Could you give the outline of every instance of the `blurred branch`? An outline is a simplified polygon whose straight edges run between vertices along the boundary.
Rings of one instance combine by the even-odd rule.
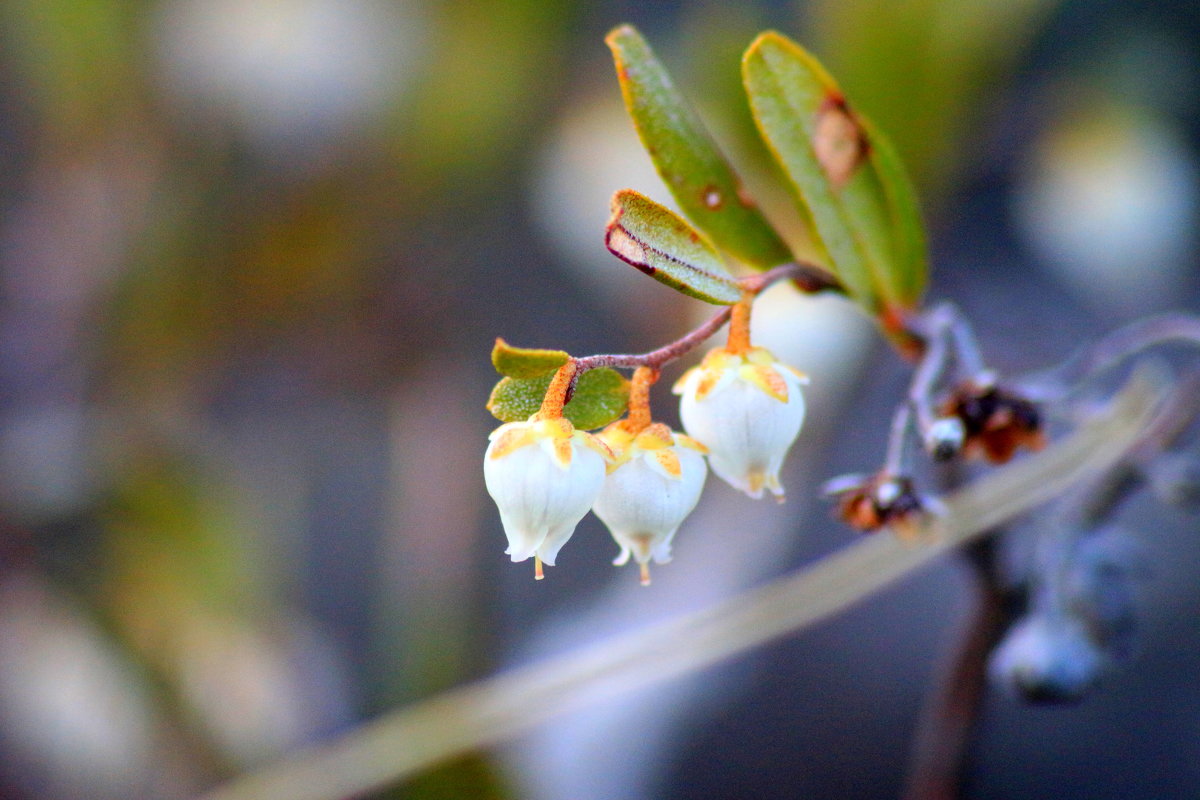
[[[1010,623],[1009,596],[996,578],[994,538],[984,538],[971,543],[962,550],[973,572],[975,607],[966,624],[962,638],[918,723],[904,795],[905,800],[954,800],[961,796],[962,780],[967,769],[986,687],[988,658]]]
[[[712,607],[587,646],[570,653],[471,684],[390,713],[329,744],[309,750],[234,781],[206,795],[205,800],[327,800],[362,794],[403,779],[457,755],[504,741],[564,713],[706,667],[778,637],[804,629],[830,617],[926,565],[949,550],[980,538],[988,531],[1114,466],[1141,440],[1164,394],[1163,388],[1135,378],[1101,415],[1048,450],[993,473],[946,498],[944,513],[928,521],[918,535],[918,545],[907,544],[890,535],[872,536],[829,556],[810,567]]]

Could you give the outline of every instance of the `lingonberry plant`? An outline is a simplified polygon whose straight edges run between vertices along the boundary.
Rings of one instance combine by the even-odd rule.
[[[638,32],[622,26],[608,36],[627,105],[644,143],[677,202],[696,226],[632,189],[615,193],[605,241],[612,254],[680,292],[725,308],[697,330],[649,354],[573,357],[562,351],[518,349],[498,339],[492,361],[504,377],[487,406],[505,424],[494,433],[485,458],[486,485],[499,508],[514,562],[533,557],[538,579],[590,506],[608,526],[620,547],[619,565],[634,557],[649,583],[648,562],[669,560],[672,536],[699,499],[707,469],[753,498],[784,495],[778,472],[804,420],[803,374],[750,341],[750,319],[756,296],[775,281],[790,280],[803,292],[841,292],[876,317],[896,345],[910,357],[923,352],[920,302],[927,273],[922,230],[912,189],[891,146],[846,101],[838,87],[810,55],[778,34],[763,34],[749,50],[744,61],[746,84],[761,134],[789,176],[799,208],[823,257],[821,264],[798,261],[763,214]],[[728,343],[711,351],[675,385],[687,437],[653,421],[649,392],[663,365],[687,354],[728,320]],[[879,517],[870,528],[920,508],[909,491],[892,498],[878,493]],[[765,271],[736,279],[726,268],[726,257]],[[608,426],[595,438],[576,429]],[[631,383],[613,369],[634,369]]]
[[[1112,520],[1121,503],[1142,487],[1171,505],[1200,501],[1200,464],[1185,443],[1199,409],[1196,374],[1176,375],[1161,360],[1152,375],[1115,384],[1133,356],[1172,341],[1200,346],[1200,319],[1174,314],[1132,323],[1040,374],[1005,376],[988,367],[969,321],[951,304],[926,302],[927,254],[916,198],[896,151],[809,53],[777,33],[761,34],[742,59],[744,84],[759,134],[777,162],[817,256],[799,260],[767,219],[639,33],[625,25],[608,35],[621,88],[638,134],[686,219],[633,190],[616,191],[604,241],[613,254],[669,287],[722,308],[699,327],[649,353],[575,356],[560,350],[515,348],[498,338],[491,359],[501,375],[487,406],[504,423],[493,432],[483,461],[487,489],[498,506],[513,562],[533,558],[539,579],[590,509],[608,526],[619,548],[618,565],[636,561],[646,584],[651,563],[669,560],[674,537],[700,498],[708,471],[753,498],[784,496],[779,470],[805,419],[804,375],[750,340],[750,317],[763,289],[785,280],[802,292],[840,294],[871,317],[899,357],[914,365],[908,390],[896,406],[880,470],[832,478],[825,487],[845,522],[862,532],[889,529],[900,536],[872,536],[805,569],[716,606],[462,688],[387,716],[330,747],[226,787],[212,798],[332,798],[365,792],[468,750],[500,741],[579,704],[589,682],[632,689],[693,670],[829,616],[955,547],[973,565],[981,602],[973,628],[916,736],[907,796],[956,798],[985,673],[1032,701],[1078,700],[1128,655],[1134,627],[1133,584],[1136,562]],[[693,352],[728,323],[729,336],[675,383],[685,435],[654,419],[650,394],[664,366]],[[1006,575],[995,546],[1000,528],[1040,504],[1032,556],[1025,571]],[[1006,463],[1023,450],[1047,450],[977,477],[964,462]],[[944,469],[918,470],[920,453]]]
[[[502,378],[487,407],[502,421],[484,458],[488,489],[500,510],[513,562],[534,556],[538,579],[590,507],[609,528],[621,549],[617,565],[635,559],[647,584],[649,561],[667,562],[675,533],[697,502],[708,470],[754,499],[768,492],[782,502],[781,466],[804,421],[804,375],[750,340],[750,317],[761,290],[785,280],[804,293],[839,293],[874,319],[899,356],[915,365],[909,391],[896,408],[881,470],[832,478],[824,488],[849,526],[868,532],[887,528],[909,539],[944,508],[940,496],[957,482],[947,477],[936,487],[921,487],[913,468],[913,450],[937,462],[1009,462],[1019,451],[1043,449],[1049,417],[1077,423],[1105,386],[1104,374],[1138,352],[1173,339],[1200,343],[1200,321],[1182,315],[1147,320],[1117,332],[1056,369],[1035,376],[1005,378],[987,367],[969,322],[952,304],[926,304],[927,254],[918,204],[899,157],[887,139],[850,101],[813,56],[778,33],[762,33],[742,58],[744,84],[758,132],[778,164],[818,258],[798,260],[746,191],[735,172],[637,30],[623,25],[607,36],[629,114],[659,173],[687,219],[629,188],[615,192],[605,240],[611,253],[669,287],[723,309],[700,327],[648,354],[574,357],[563,351],[519,349],[497,339],[492,359]],[[1054,535],[1046,535],[1030,570],[1002,601],[1029,611],[996,627],[992,673],[1033,700],[1077,699],[1128,652],[1132,621],[1131,564],[1104,525],[1120,500],[1140,485],[1173,484],[1157,494],[1179,503],[1198,494],[1200,469],[1192,456],[1167,454],[1196,415],[1197,405],[1181,383],[1173,383],[1176,400],[1120,467],[1057,500]],[[688,354],[728,321],[728,341],[708,353],[675,384],[686,437],[653,420],[649,392],[664,365]],[[989,545],[972,554],[984,580],[1000,593],[999,567]],[[729,262],[757,271],[734,277]],[[616,369],[634,370],[629,382]],[[581,431],[604,427],[595,438]]]

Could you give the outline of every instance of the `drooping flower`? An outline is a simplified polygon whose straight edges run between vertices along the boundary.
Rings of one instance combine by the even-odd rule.
[[[506,551],[515,563],[536,555],[540,564],[553,565],[558,552],[595,501],[604,481],[607,463],[613,458],[610,449],[595,436],[575,429],[568,420],[561,418],[540,420],[535,417],[526,422],[507,423],[492,431],[484,462],[485,482],[489,493],[497,505],[509,545]]]
[[[731,485],[754,498],[761,498],[765,487],[781,501],[784,493],[778,477],[782,463],[804,420],[805,404],[800,387],[809,381],[805,375],[780,362],[766,348],[750,347],[738,354],[723,348],[711,350],[699,365],[683,375],[673,389],[681,396],[681,416],[686,433],[709,448],[709,463],[714,473]]]
[[[631,557],[641,566],[642,583],[649,583],[648,562],[665,563],[671,559],[671,542],[680,525],[699,501],[707,473],[703,445],[682,434],[671,431],[666,425],[655,422],[636,434],[631,433],[620,423],[615,423],[600,434],[616,453],[616,459],[593,506],[594,513],[606,524],[622,551],[613,563],[618,566],[626,564]]]

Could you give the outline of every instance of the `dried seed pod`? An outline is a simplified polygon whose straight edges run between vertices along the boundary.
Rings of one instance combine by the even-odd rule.
[[[825,485],[824,493],[838,500],[838,516],[849,525],[863,532],[873,532],[883,527],[891,527],[902,535],[911,535],[915,530],[916,523],[925,512],[927,506],[916,492],[910,477],[879,473],[873,476],[854,475],[832,480]]]
[[[1039,450],[1046,444],[1040,414],[1035,405],[1027,399],[993,384],[970,381],[958,386],[942,406],[941,413],[947,417],[955,417],[961,421],[965,434],[963,453],[969,457],[982,456],[993,463],[1004,463],[1011,459],[1017,449],[1023,447],[1033,450]]]

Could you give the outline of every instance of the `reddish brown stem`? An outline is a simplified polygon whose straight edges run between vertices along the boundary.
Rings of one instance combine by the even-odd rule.
[[[733,306],[726,306],[704,323],[684,336],[658,349],[641,354],[600,354],[574,359],[577,369],[576,378],[588,370],[601,367],[624,368],[634,368],[645,366],[657,369],[685,355],[710,337],[729,320],[733,311]],[[789,263],[740,279],[739,286],[752,297],[777,282],[792,279],[801,290],[810,293],[828,290],[845,292],[836,278],[820,267],[804,263]]]
[[[713,335],[730,317],[731,309],[728,305],[700,326],[679,339],[653,351],[636,355],[596,355],[575,359],[579,375],[587,370],[602,367],[634,368],[644,366],[657,369],[685,355]]]
[[[973,568],[976,606],[956,651],[937,684],[934,695],[927,700],[917,727],[903,800],[957,800],[961,797],[985,692],[988,659],[1010,621],[1006,594],[994,577],[994,538],[986,538],[964,552]]]
[[[555,382],[549,387],[543,409],[547,409],[546,402],[554,406],[550,399],[551,393],[557,393],[563,402],[556,404],[560,416],[562,405],[570,400],[579,377],[588,370],[602,367],[634,369],[644,367],[657,371],[667,364],[684,356],[710,337],[735,315],[740,313],[745,319],[737,325],[744,327],[746,335],[745,341],[748,346],[748,322],[750,305],[757,294],[777,282],[791,279],[802,291],[813,293],[829,290],[844,293],[844,288],[836,278],[820,267],[805,263],[794,262],[775,267],[764,272],[742,278],[738,281],[747,297],[735,306],[726,306],[698,327],[682,337],[658,349],[641,354],[599,354],[570,360],[574,370],[564,389],[560,390]],[[744,306],[741,312],[735,311],[740,306]]]
[[[802,262],[793,262],[778,266],[766,271],[741,278],[738,282],[744,290],[756,294],[771,285],[781,280],[791,279],[800,290],[806,293],[813,294],[825,291],[834,291],[845,295],[845,289],[835,276],[819,266]]]

